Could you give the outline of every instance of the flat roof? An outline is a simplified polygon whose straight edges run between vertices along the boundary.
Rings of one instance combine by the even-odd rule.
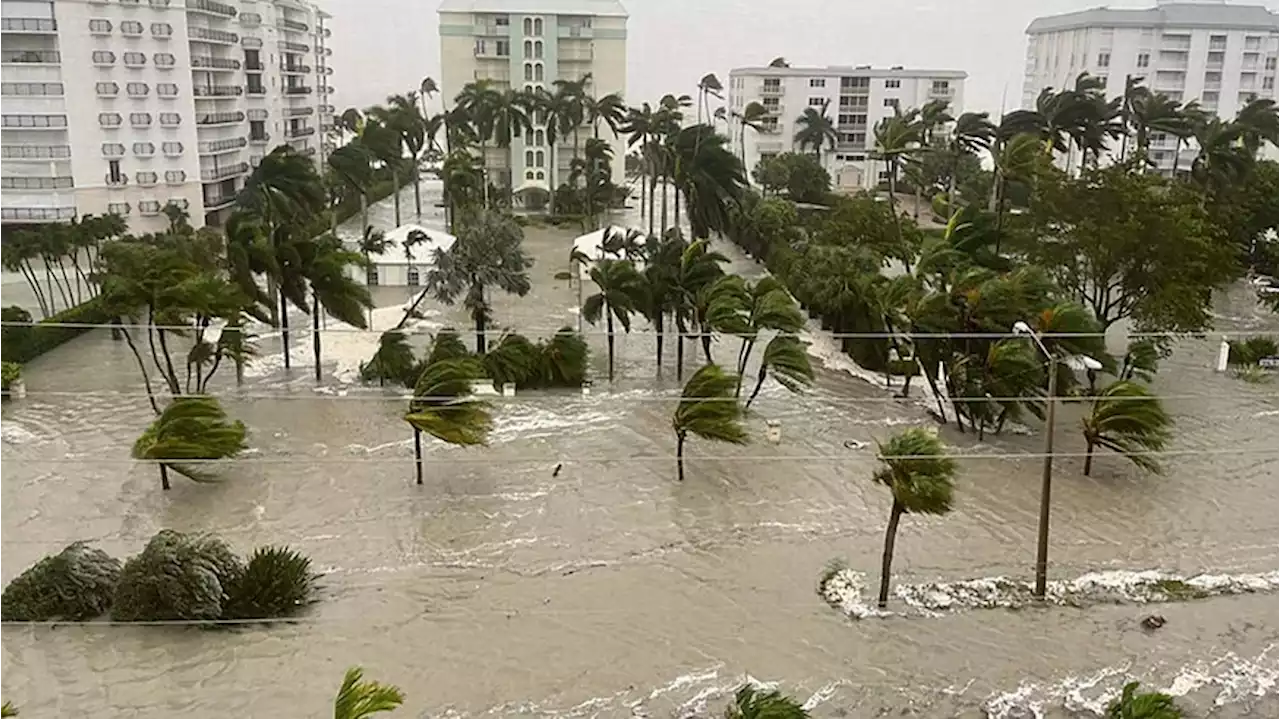
[[[1146,9],[1114,9],[1102,7],[1034,19],[1026,29],[1026,34],[1034,34],[1092,27],[1139,27],[1253,29],[1276,32],[1280,16],[1262,5],[1247,5],[1192,3],[1169,3]]]
[[[438,13],[502,13],[518,15],[565,15],[629,17],[620,0],[442,0],[438,9]]]
[[[963,79],[967,77],[967,72],[958,70],[923,69],[899,67],[879,68],[867,66],[784,67],[764,67],[743,67],[731,69],[730,75],[755,75],[785,77],[809,77],[822,76],[835,77],[839,76],[850,77],[866,76],[871,77],[903,77],[946,78]]]

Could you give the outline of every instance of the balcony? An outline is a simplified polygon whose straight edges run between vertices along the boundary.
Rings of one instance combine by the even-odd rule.
[[[67,119],[65,115],[6,114],[0,117],[0,127],[11,129],[65,131],[67,127]]]
[[[1160,50],[1163,52],[1177,52],[1182,53],[1189,52],[1191,45],[1191,36],[1187,34],[1166,34],[1161,37]]]
[[[311,127],[301,127],[303,128],[290,129],[286,129],[286,136],[290,138],[297,138],[309,136],[315,134],[317,128]]]
[[[60,55],[57,51],[43,50],[2,50],[0,54],[0,63],[35,64],[57,65],[61,63]]]
[[[196,115],[196,124],[203,126],[212,126],[232,124],[243,122],[246,116],[244,112],[221,112],[217,113],[204,113]]]
[[[0,19],[0,31],[7,33],[40,34],[57,34],[57,21],[50,18],[37,18],[5,17]]]
[[[193,96],[198,97],[233,97],[242,95],[245,89],[239,86],[223,85],[210,85],[205,87],[197,86],[193,86]]]
[[[22,160],[45,161],[53,159],[69,159],[71,155],[71,149],[69,145],[5,145],[0,148],[0,159],[9,160]]]
[[[487,24],[482,24],[474,26],[473,34],[477,36],[490,37],[506,37],[510,35],[510,30],[509,26],[499,26]]]
[[[191,58],[191,64],[193,68],[221,70],[239,70],[241,67],[241,62],[235,59],[206,56],[193,56]]]
[[[762,84],[759,89],[760,94],[766,96],[782,96],[784,93],[784,89],[780,84],[776,85]]]
[[[247,71],[263,71],[265,68],[260,59],[255,61],[246,61],[244,68]]]
[[[593,28],[589,27],[575,26],[559,26],[557,29],[557,35],[561,38],[593,38]]]
[[[929,96],[932,98],[949,99],[953,97],[955,93],[955,89],[950,87],[944,87],[932,86],[929,91]]]
[[[248,172],[249,168],[248,163],[239,163],[222,167],[209,168],[201,170],[201,180],[205,182],[219,181],[229,177],[241,175]]]
[[[189,36],[194,39],[206,42],[231,45],[238,44],[240,40],[239,36],[235,33],[196,26],[192,26],[188,28]]]
[[[285,87],[283,92],[287,95],[304,95],[313,93],[313,88],[305,86],[294,86],[290,87]]]
[[[234,203],[236,198],[236,193],[219,193],[210,195],[204,198],[204,208],[207,212],[224,208]]]
[[[116,175],[114,178],[109,172],[105,177],[104,181],[107,187],[112,188],[122,188],[128,185],[128,177],[124,175]]]
[[[259,135],[251,135],[249,139],[250,144],[255,145],[264,145],[269,143],[271,139],[270,133],[263,133]]]
[[[0,219],[22,221],[52,221],[72,219],[76,216],[77,210],[73,207],[20,207],[16,208],[6,207],[0,210]]]
[[[229,18],[233,18],[237,16],[238,12],[236,8],[232,6],[212,0],[186,0],[186,8],[188,13],[202,13]]]
[[[278,47],[281,51],[300,53],[307,53],[311,51],[311,47],[309,45],[281,40],[283,41],[278,41]]]
[[[288,64],[282,63],[280,66],[280,72],[288,74],[304,74],[309,73],[313,70],[310,66],[301,64]]]
[[[315,107],[304,106],[306,107],[295,107],[285,108],[282,114],[285,117],[295,117],[312,115],[315,111]]]
[[[277,22],[277,27],[283,30],[300,33],[307,33],[310,29],[307,24],[295,21],[284,19],[279,19]]]
[[[332,75],[334,71],[332,67],[325,66],[318,69],[319,74],[327,76]]]
[[[561,62],[592,62],[594,58],[593,53],[590,49],[584,50],[576,50],[576,51],[561,49],[558,57]]]
[[[201,155],[209,155],[227,152],[239,149],[245,147],[248,143],[247,138],[241,137],[218,140],[219,141],[202,142],[198,144],[198,153]]]
[[[266,93],[265,86],[257,85],[259,86],[254,86],[250,85],[252,86],[248,86],[246,91],[249,96],[264,96]]]

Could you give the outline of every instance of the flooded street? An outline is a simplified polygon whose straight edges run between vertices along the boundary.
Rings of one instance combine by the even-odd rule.
[[[361,664],[370,678],[401,685],[408,697],[398,716],[670,716],[701,709],[714,716],[745,676],[777,684],[823,717],[925,716],[1092,716],[1129,676],[1185,695],[1196,716],[1276,716],[1277,600],[1272,592],[1161,605],[973,611],[932,618],[846,619],[814,592],[822,568],[837,557],[875,577],[890,497],[872,481],[875,441],[907,425],[935,426],[916,398],[903,400],[849,373],[831,338],[814,334],[815,389],[800,397],[769,380],[749,419],[754,443],[740,448],[691,440],[684,484],[676,482],[670,417],[679,388],[670,337],[661,382],[655,379],[654,338],[642,322],[618,343],[618,380],[606,382],[605,336],[592,328],[593,392],[527,392],[495,402],[491,447],[461,450],[429,442],[425,486],[414,486],[412,436],[393,391],[353,386],[354,369],[376,349],[377,333],[325,332],[325,381],[313,382],[310,333],[297,333],[292,371],[281,367],[278,339],[266,338],[242,388],[227,368],[214,383],[228,413],[249,425],[251,451],[214,485],[178,481],[162,494],[155,466],[132,463],[128,449],[153,417],[127,346],[96,330],[27,366],[28,399],[6,403],[3,415],[3,581],[78,538],[123,559],[161,528],[217,532],[242,553],[260,544],[290,544],[324,570],[322,600],[299,623],[223,630],[77,625],[3,628],[3,696],[31,717],[325,717],[346,666]],[[1254,384],[1213,372],[1217,339],[1180,341],[1153,385],[1178,423],[1163,476],[1144,475],[1118,457],[1102,455],[1085,478],[1077,408],[1063,410],[1059,423],[1050,572],[1057,579],[1102,569],[1250,574],[1277,567],[1277,407],[1275,383]],[[1040,458],[1041,437],[1010,433],[981,442],[950,427],[942,435],[962,454],[955,512],[943,518],[906,517],[898,539],[894,583],[1001,576],[1030,578],[1035,551]],[[524,247],[536,260],[529,297],[492,296],[497,323],[536,339],[576,322],[577,287],[561,280],[575,231],[529,226]],[[1217,330],[1276,328],[1239,290],[1223,300]],[[473,346],[464,311],[428,302],[423,331],[454,325]],[[395,323],[408,288],[378,288],[378,329]],[[438,184],[424,187],[424,225],[442,227]],[[716,244],[735,261],[726,270],[754,277],[762,270],[725,241]],[[721,338],[713,353],[731,365],[738,342]],[[390,229],[390,200],[372,207],[374,224]],[[764,438],[765,419],[781,420],[782,438],[776,446]],[[1169,623],[1149,633],[1138,622],[1157,609]],[[401,193],[404,222],[414,221],[412,186]]]

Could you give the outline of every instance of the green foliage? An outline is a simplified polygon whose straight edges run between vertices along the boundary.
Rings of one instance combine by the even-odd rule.
[[[227,587],[223,617],[233,619],[262,619],[289,616],[314,601],[316,574],[312,572],[310,558],[287,547],[264,546],[256,549],[245,564],[243,572],[235,576]]]
[[[956,465],[954,460],[946,456],[945,447],[937,436],[922,428],[911,428],[894,435],[888,442],[878,445],[878,459],[885,465],[874,473],[872,480],[889,488],[895,501],[905,513],[940,515],[949,512],[952,506]]]
[[[1269,336],[1251,336],[1238,341],[1229,339],[1228,363],[1233,366],[1256,366],[1261,359],[1277,357],[1280,352],[1280,345],[1275,337]]]
[[[0,351],[5,361],[21,364],[26,364],[49,351],[88,331],[89,327],[84,326],[62,327],[57,324],[98,325],[109,323],[114,317],[104,310],[102,302],[96,298],[77,306],[59,312],[30,327],[4,327],[4,334],[0,341]],[[26,319],[12,311],[19,308],[5,308],[4,321],[30,321],[30,315],[23,310]]]
[[[1149,383],[1153,381],[1163,354],[1157,340],[1147,338],[1135,340],[1130,343],[1122,360],[1118,380],[1139,380]]]
[[[1118,380],[1105,387],[1093,398],[1088,413],[1080,420],[1089,455],[1086,460],[1085,475],[1089,474],[1094,447],[1100,446],[1126,455],[1129,460],[1142,469],[1158,474],[1163,471],[1157,457],[1142,453],[1157,452],[1163,449],[1171,436],[1172,419],[1165,411],[1160,400],[1144,385],[1132,381]]]
[[[1158,692],[1138,692],[1139,682],[1135,681],[1125,684],[1121,697],[1108,706],[1106,719],[1182,719],[1184,713],[1179,709],[1171,696]]]
[[[562,327],[550,340],[539,343],[538,384],[545,387],[579,387],[584,383],[586,371],[589,364],[589,348],[586,341],[570,327]]]
[[[392,711],[400,707],[404,700],[404,695],[398,687],[381,684],[375,681],[363,681],[363,670],[359,666],[348,669],[334,702],[334,719],[364,719],[376,713]]]
[[[434,339],[431,351],[426,360],[427,366],[444,360],[468,358],[473,356],[462,341],[460,336],[454,328],[445,328],[438,332]]]
[[[415,430],[427,433],[449,444],[468,446],[486,444],[493,423],[488,404],[471,398],[473,382],[483,377],[484,370],[479,360],[471,357],[438,360],[427,365],[414,388],[415,399],[411,400],[408,413],[403,417]]]
[[[753,178],[768,193],[776,194],[785,191],[790,199],[796,202],[813,203],[822,203],[830,192],[831,179],[829,174],[813,155],[785,152],[761,160],[752,172]]]
[[[673,414],[672,423],[673,430],[679,435],[692,434],[704,439],[742,445],[749,442],[748,434],[741,421],[743,409],[733,397],[737,382],[737,376],[724,372],[718,365],[709,364],[698,370],[685,384],[679,405]]]
[[[15,717],[19,715],[18,710],[9,701],[5,701],[0,707],[0,717]]]
[[[21,375],[21,365],[12,362],[4,361],[0,363],[0,389],[6,392],[10,389],[10,384],[20,379]]]
[[[108,610],[120,575],[120,563],[100,550],[90,548],[86,542],[75,542],[55,555],[48,556],[26,570],[6,586],[0,599],[0,612],[4,621],[49,621],[53,620],[84,621],[100,616]]]
[[[412,387],[421,373],[405,333],[393,330],[383,333],[379,339],[379,347],[369,362],[360,364],[360,377],[363,382],[376,379],[381,383],[388,381],[397,382],[407,387]]]
[[[228,599],[228,591],[244,571],[242,563],[222,540],[210,536],[186,535],[170,530],[162,530],[153,537],[141,553],[125,562],[116,587],[110,617],[115,621],[211,620],[221,618]]]
[[[804,708],[802,703],[776,690],[766,691],[747,684],[740,687],[736,692],[733,700],[724,712],[725,719],[807,719],[809,713]]]
[[[538,374],[540,357],[539,348],[522,335],[508,332],[503,334],[488,350],[481,360],[485,373],[493,382],[495,389],[500,389],[502,385],[509,384],[519,387],[528,387]]]
[[[234,457],[246,448],[244,423],[229,420],[217,399],[207,396],[187,396],[172,400],[162,413],[135,442],[131,454],[135,459],[164,460],[164,465],[195,481],[212,481],[213,475],[195,465],[183,464],[181,460],[214,460]]]

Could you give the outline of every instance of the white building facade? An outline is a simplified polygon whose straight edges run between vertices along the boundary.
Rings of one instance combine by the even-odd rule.
[[[769,113],[760,131],[742,127],[735,119],[729,123],[734,148],[741,151],[749,175],[761,159],[785,152],[800,152],[794,138],[798,128],[797,120],[808,106],[823,112],[824,107],[839,136],[834,150],[824,147],[821,154],[822,164],[832,176],[833,186],[869,189],[885,178],[883,168],[869,158],[874,146],[873,128],[881,119],[893,115],[895,106],[905,110],[918,108],[933,100],[948,100],[952,116],[963,112],[965,72],[949,70],[919,70],[900,67],[874,68],[867,66],[833,66],[825,67],[752,67],[731,69],[728,92],[729,110],[738,114],[752,102],[760,102]]]
[[[1160,1],[1156,7],[1145,9],[1096,9],[1038,18],[1029,25],[1022,107],[1033,110],[1037,97],[1044,88],[1070,88],[1082,71],[1105,79],[1107,97],[1121,97],[1128,77],[1142,77],[1148,88],[1179,102],[1199,101],[1200,106],[1227,120],[1254,97],[1276,98],[1277,51],[1280,17],[1262,5],[1237,5],[1201,0],[1197,2]],[[1160,169],[1172,171],[1176,139],[1158,132],[1151,139],[1151,158]],[[1185,146],[1177,166],[1187,169],[1197,150]]]
[[[598,97],[614,92],[626,98],[626,36],[627,12],[618,0],[445,0],[440,7],[441,92],[447,107],[466,84],[479,80],[491,80],[498,89],[546,90],[553,93],[556,80],[578,81],[590,74],[586,93]],[[533,128],[522,137],[512,138],[509,148],[489,147],[485,159],[492,183],[520,188],[535,187],[551,190],[567,181],[575,142],[571,132],[556,140],[554,173],[545,127],[535,115]],[[612,182],[620,185],[624,180],[625,140],[602,126],[600,137],[613,145]],[[578,131],[579,147],[593,132],[586,125]]]
[[[287,143],[321,160],[322,118],[331,118],[327,15],[314,5],[295,0],[0,0],[3,15],[2,98],[0,217],[6,225],[66,220],[79,215],[123,215],[134,232],[156,231],[168,226],[162,210],[170,202],[185,208],[194,227],[221,223],[255,163],[277,144]]]

